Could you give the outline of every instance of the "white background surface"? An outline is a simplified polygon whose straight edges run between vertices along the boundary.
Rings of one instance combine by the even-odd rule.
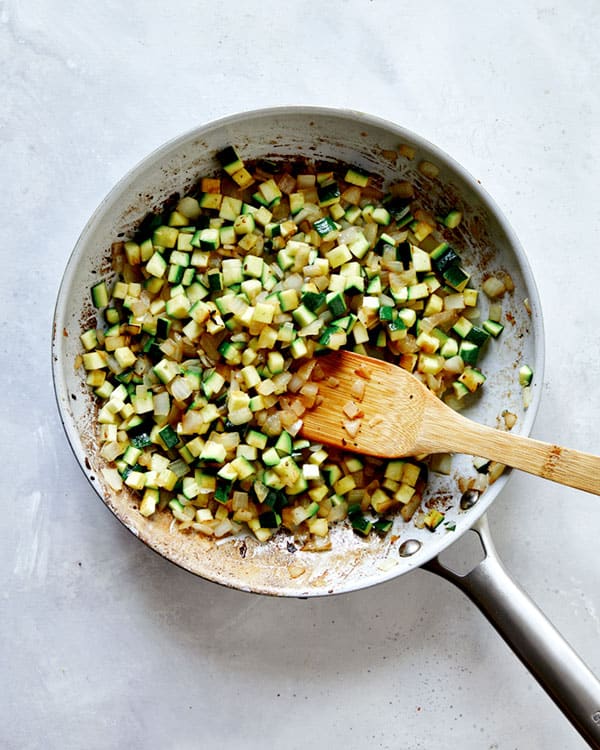
[[[544,395],[533,435],[600,454],[599,421],[600,135],[600,7],[596,0],[423,3],[348,0],[328,3],[103,1],[9,0],[0,3],[0,166],[3,200],[0,287],[2,514],[0,524],[0,747],[13,749],[146,748],[358,748],[571,749],[584,744],[487,623],[457,590],[422,571],[367,591],[319,601],[283,601],[242,594],[196,579],[154,555],[125,531],[96,498],[76,464],[62,432],[52,392],[49,353],[52,311],[63,267],[87,218],[116,180],[154,147],[198,124],[242,109],[284,104],[319,104],[355,108],[395,121],[422,134],[462,162],[499,202],[526,248],[539,285],[548,337]],[[518,474],[489,514],[498,549],[510,570],[593,669],[600,675],[600,506],[596,498]]]

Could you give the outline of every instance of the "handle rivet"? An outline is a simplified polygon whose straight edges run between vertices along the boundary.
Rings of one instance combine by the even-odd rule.
[[[461,510],[467,510],[474,506],[478,501],[481,493],[477,490],[470,489],[464,492],[461,498],[460,502],[460,506]]]
[[[407,557],[411,556],[417,552],[421,548],[422,544],[421,542],[415,539],[408,539],[401,544],[399,548],[399,555],[402,557]]]

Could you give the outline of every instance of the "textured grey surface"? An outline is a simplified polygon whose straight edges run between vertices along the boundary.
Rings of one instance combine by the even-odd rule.
[[[548,335],[544,394],[534,436],[600,454],[597,423],[600,416],[597,280],[600,274],[597,144],[600,140],[598,4],[591,1],[532,3],[402,2],[258,3],[78,3],[30,0],[0,3],[0,154],[4,201],[0,311],[1,407],[5,422],[0,439],[3,510],[0,532],[0,669],[3,685],[0,707],[0,746],[8,748],[298,748],[317,744],[337,748],[579,748],[582,742],[497,636],[459,592],[422,571],[357,594],[313,601],[265,599],[230,591],[196,579],[155,556],[126,532],[97,499],[79,470],[62,433],[51,386],[49,347],[52,309],[65,262],[88,216],[117,179],[151,149],[199,123],[246,108],[297,103],[353,107],[400,123],[434,141],[478,177],[504,210],[527,250],[539,284]],[[599,504],[597,498],[518,474],[496,502],[489,516],[498,548],[507,566],[598,675],[600,671],[600,565],[598,561]]]

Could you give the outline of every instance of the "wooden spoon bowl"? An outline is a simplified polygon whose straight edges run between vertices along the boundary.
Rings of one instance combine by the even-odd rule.
[[[391,363],[346,351],[337,351],[319,358],[319,364],[325,376],[319,383],[320,404],[305,414],[302,434],[309,439],[353,452],[388,458],[450,452],[481,456],[556,482],[600,495],[600,457],[495,429],[470,420],[451,409],[410,373]],[[364,393],[359,402],[355,396],[357,380],[365,382]],[[348,417],[358,410],[358,416]]]

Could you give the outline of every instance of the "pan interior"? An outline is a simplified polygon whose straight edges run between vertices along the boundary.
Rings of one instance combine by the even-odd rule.
[[[299,107],[264,110],[234,116],[200,128],[177,139],[150,155],[117,184],[88,222],[68,262],[56,305],[53,342],[53,371],[58,405],[69,441],[84,472],[106,505],[134,534],[166,558],[200,576],[239,589],[270,594],[305,597],[352,590],[387,580],[427,561],[458,538],[488,507],[508,479],[508,471],[469,510],[461,510],[457,478],[474,474],[471,457],[455,457],[452,477],[431,474],[427,503],[444,510],[447,520],[456,524],[456,531],[428,532],[398,518],[390,535],[363,539],[344,526],[333,529],[331,551],[306,553],[297,548],[292,537],[281,533],[264,545],[247,535],[217,542],[196,534],[183,534],[171,529],[170,515],[148,521],[138,513],[136,497],[128,492],[115,493],[103,484],[94,427],[95,405],[74,362],[80,350],[79,334],[94,324],[95,316],[90,300],[89,287],[110,272],[110,246],[115,239],[128,236],[146,214],[176,193],[184,194],[202,175],[216,171],[215,152],[231,144],[247,159],[296,157],[352,164],[380,175],[384,181],[408,180],[416,187],[422,205],[435,211],[441,205],[461,208],[464,216],[453,241],[477,287],[490,273],[509,272],[516,290],[503,299],[506,329],[498,340],[490,342],[481,364],[487,376],[484,394],[464,412],[469,417],[494,427],[506,408],[518,416],[514,431],[528,434],[538,405],[543,363],[542,323],[538,296],[525,255],[508,224],[490,198],[460,166],[429,143],[403,128],[354,112]],[[525,411],[516,373],[525,362],[536,372],[532,405]],[[439,177],[428,179],[418,169],[423,160],[439,166]],[[400,546],[408,540],[416,540],[417,552],[407,557],[399,555]],[[416,158],[409,160],[397,155],[400,143],[414,147]]]

